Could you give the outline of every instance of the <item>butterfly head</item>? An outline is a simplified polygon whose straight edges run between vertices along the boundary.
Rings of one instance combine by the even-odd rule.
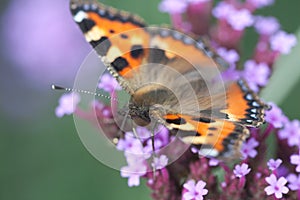
[[[174,93],[168,88],[160,84],[152,83],[143,86],[136,90],[136,91],[132,96],[129,105],[129,114],[136,124],[140,126],[146,126],[154,120],[159,121],[159,119],[166,114],[168,110],[169,101],[178,102],[178,101]]]

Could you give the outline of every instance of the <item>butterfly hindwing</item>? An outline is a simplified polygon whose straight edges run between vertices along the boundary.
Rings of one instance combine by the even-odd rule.
[[[203,117],[196,117],[187,115],[173,114],[169,114],[164,116],[168,127],[175,131],[180,138],[186,143],[191,144],[199,149],[199,153],[200,153],[206,156],[219,157],[236,157],[240,156],[239,150],[244,140],[248,137],[249,133],[248,129],[244,126],[238,123],[218,119],[214,119]]]

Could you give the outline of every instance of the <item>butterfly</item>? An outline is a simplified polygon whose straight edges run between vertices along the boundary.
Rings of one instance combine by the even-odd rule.
[[[228,68],[228,64],[210,48],[205,40],[187,35],[175,29],[160,27],[148,27],[144,20],[136,15],[107,6],[92,0],[71,0],[70,6],[73,19],[79,26],[85,37],[102,59],[108,70],[130,96],[130,101],[128,106],[130,118],[139,126],[149,126],[149,124],[162,124],[179,137],[182,141],[198,148],[200,153],[210,156],[223,158],[234,157],[238,156],[243,142],[249,135],[248,127],[257,127],[264,123],[264,113],[268,106],[252,91],[243,79],[224,82],[221,75]]]

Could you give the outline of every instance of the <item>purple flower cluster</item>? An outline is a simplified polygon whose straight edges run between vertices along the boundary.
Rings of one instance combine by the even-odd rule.
[[[147,179],[147,185],[152,191],[152,198],[157,200],[170,199],[192,200],[197,199],[219,199],[223,200],[230,199],[300,199],[300,122],[296,120],[289,120],[275,103],[269,103],[272,109],[265,111],[267,124],[258,129],[250,128],[250,136],[243,144],[241,150],[242,160],[233,163],[211,158],[198,157],[198,149],[192,147],[177,159],[170,161],[172,156],[183,143],[169,134],[168,130],[164,126],[159,126],[154,130],[149,130],[143,127],[136,127],[131,131],[125,131],[118,129],[118,125],[113,121],[113,116],[116,112],[116,91],[122,89],[110,75],[104,75],[101,79],[98,87],[109,93],[112,97],[111,105],[107,106],[98,101],[93,102],[92,108],[96,110],[97,122],[107,133],[109,138],[114,140],[117,149],[123,152],[126,159],[127,165],[121,168],[121,176],[128,179],[128,187],[140,185],[140,178]],[[253,14],[257,9],[274,4],[273,0],[220,1],[214,8],[211,0],[162,0],[159,6],[160,11],[169,13],[174,27],[188,33],[199,35],[208,35],[214,48],[229,64],[229,69],[223,73],[224,80],[235,80],[239,78],[245,79],[254,92],[260,93],[261,88],[266,86],[273,71],[274,63],[280,54],[288,54],[297,42],[295,36],[280,30],[280,25],[275,17],[256,16]],[[241,63],[239,47],[247,27],[254,27],[259,36],[251,57],[247,58],[246,63]],[[63,96],[56,112],[58,116],[73,113],[90,121],[89,115],[78,109],[74,109],[72,101],[69,96]],[[171,141],[176,143],[176,148],[168,149],[168,154],[163,150]],[[269,159],[267,153],[272,146],[273,159]],[[266,142],[270,135],[274,138],[273,143]],[[210,24],[210,17],[216,19],[214,24]],[[78,104],[79,98],[75,98],[74,102]]]

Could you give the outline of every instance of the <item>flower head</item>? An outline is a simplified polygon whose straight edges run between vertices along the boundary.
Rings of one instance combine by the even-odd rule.
[[[270,40],[271,48],[276,51],[278,51],[283,54],[287,54],[290,53],[291,49],[297,44],[297,38],[292,34],[287,34],[287,33],[283,31],[279,31],[270,38]]]
[[[291,164],[296,165],[297,165],[296,170],[298,172],[300,172],[300,151],[298,155],[293,154],[295,155],[291,155],[290,160]]]
[[[299,120],[292,120],[294,121],[286,122],[283,129],[279,130],[278,135],[280,139],[287,139],[288,145],[291,146],[295,146],[299,145],[300,141],[300,124]]]
[[[273,124],[271,125],[275,128],[282,128],[285,122],[287,122],[287,118],[279,107],[275,104],[271,102],[271,103],[268,104],[271,106],[271,110],[267,110],[266,112],[266,116],[265,118],[268,123]]]
[[[193,199],[199,200],[203,200],[203,196],[207,194],[209,190],[205,189],[206,184],[205,182],[201,180],[196,183],[195,180],[188,180],[183,186],[186,191],[184,192],[183,193],[183,200],[195,200]]]
[[[115,78],[114,78],[109,74],[105,73],[107,74],[103,74],[103,76],[102,76],[99,84],[98,85],[99,88],[102,89],[107,92],[111,92],[110,93],[116,90],[120,90],[122,89],[121,87]]]
[[[219,2],[215,8],[214,8],[212,12],[214,16],[215,17],[219,19],[226,19],[235,9],[232,5],[225,2],[220,2],[220,4]]]
[[[187,2],[183,0],[164,0],[160,3],[159,8],[159,10],[162,12],[166,12],[171,14],[182,13],[186,11],[187,6]]]
[[[256,30],[259,34],[266,35],[271,35],[277,31],[280,27],[280,25],[278,21],[275,17],[268,17],[258,16],[255,18],[255,22],[254,26]]]
[[[166,155],[162,155],[159,157],[155,157],[152,164],[152,167],[158,170],[164,168],[168,163],[168,159]]]
[[[254,22],[254,18],[249,10],[245,9],[240,9],[242,10],[236,10],[230,13],[228,17],[227,18],[228,23],[232,26],[234,30],[240,31],[244,30],[247,26],[248,27],[252,26]]]
[[[256,8],[261,8],[263,7],[272,5],[274,2],[274,0],[247,0],[247,2],[254,6]]]
[[[299,173],[298,176],[294,174],[289,174],[287,177],[287,179],[289,183],[288,187],[292,190],[294,191],[296,190],[300,190],[300,177]]]
[[[282,161],[281,159],[275,159],[277,160],[271,159],[270,159],[267,164],[270,170],[272,170],[272,171],[276,169],[281,165]]]
[[[66,94],[62,95],[60,99],[59,100],[59,105],[56,109],[55,112],[57,117],[61,117],[65,115],[69,115],[73,113],[75,110],[77,106],[77,105],[80,101],[80,97],[78,93],[68,93],[70,94]]]
[[[271,72],[269,68],[265,63],[261,63],[257,64],[252,60],[250,60],[245,63],[245,69],[243,75],[243,76],[247,81],[251,89],[255,91],[256,92],[258,92],[259,88],[260,87],[265,86],[268,82],[270,74],[270,72]]]
[[[145,162],[142,161],[144,160],[135,160],[138,162],[130,162],[129,165],[121,168],[121,176],[125,178],[128,178],[128,186],[130,187],[134,186],[138,186],[140,183],[140,177],[146,174],[147,170],[147,166]]]
[[[287,182],[287,181],[284,177],[280,177],[277,181],[277,177],[273,174],[269,175],[271,176],[265,178],[266,182],[270,185],[265,188],[265,193],[266,191],[267,195],[271,195],[274,194],[276,198],[282,198],[283,194],[287,194],[289,190],[285,185]]]
[[[250,138],[249,140],[242,145],[241,152],[243,156],[244,160],[245,159],[248,157],[254,158],[257,154],[257,151],[255,149],[259,144],[254,138]]]
[[[241,164],[243,165],[236,165],[233,171],[233,173],[234,173],[236,177],[240,178],[248,174],[251,170],[248,165],[249,164],[243,163]]]

